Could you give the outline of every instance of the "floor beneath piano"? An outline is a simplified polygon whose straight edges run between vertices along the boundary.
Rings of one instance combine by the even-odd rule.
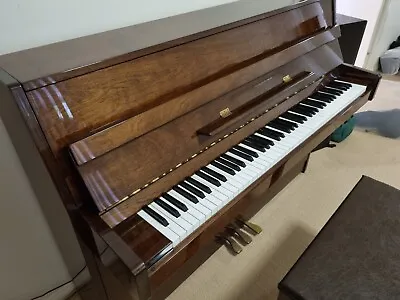
[[[233,257],[223,246],[167,299],[171,300],[192,299],[251,299],[276,300],[278,295],[277,285],[347,195],[363,174],[387,183],[400,189],[400,141],[365,132],[361,129],[353,133],[350,137],[333,149],[325,149],[312,154],[308,170],[305,174],[301,174],[270,202],[253,218],[254,222],[262,226],[264,230],[262,234],[254,238],[252,243],[246,247],[240,255]],[[362,111],[385,111],[400,108],[400,82],[384,80],[381,85],[376,99],[365,107]],[[397,122],[400,122],[400,111],[398,113]],[[379,123],[387,127],[381,118]],[[377,128],[373,133],[381,133]]]

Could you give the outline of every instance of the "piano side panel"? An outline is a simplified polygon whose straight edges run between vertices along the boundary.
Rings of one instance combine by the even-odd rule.
[[[336,0],[320,0],[322,8],[323,8],[325,16],[326,21],[329,27],[330,26],[335,26],[336,24]]]
[[[319,3],[312,3],[302,7],[198,40],[155,53],[124,63],[28,92],[27,95],[55,155],[59,156],[59,150],[76,141],[126,119],[151,109],[255,62],[269,55],[272,49],[279,50],[283,45],[312,35],[326,27],[323,12]],[[279,28],[284,34],[276,34],[275,28]]]
[[[285,98],[293,94],[318,77],[329,72],[341,63],[340,59],[331,54],[330,47],[325,45],[281,68],[265,76],[261,82],[256,81],[254,86],[238,93],[233,92],[169,123],[133,141],[79,167],[79,171],[99,208],[104,210],[156,178],[172,169],[212,143],[238,127],[282,101],[289,103]],[[228,106],[233,110],[237,107],[268,91],[278,83],[282,82],[282,77],[286,74],[293,75],[306,70],[316,74],[307,81],[291,87],[276,95],[270,95],[258,106],[250,109],[249,114],[237,123],[229,127],[218,135],[210,138],[199,137],[196,133],[199,129],[219,118],[219,112]],[[249,134],[246,126],[228,138],[230,142],[221,152],[225,152],[234,143],[238,142]],[[158,185],[159,193],[165,191],[191,173],[184,173],[177,169],[172,172],[174,177],[180,174],[181,178],[175,177],[179,181],[171,182],[167,185]],[[201,153],[202,157],[206,156],[210,161],[218,155],[211,149]],[[137,210],[151,199],[147,198],[132,201]],[[188,162],[196,171],[202,166],[198,155],[195,160]],[[302,99],[297,95],[297,102],[292,102],[292,106],[314,91],[309,89],[308,94],[304,94]],[[275,117],[273,114],[268,114],[268,118],[262,117],[264,124]],[[126,213],[121,213],[115,216],[117,220]],[[260,124],[252,133],[263,125]]]

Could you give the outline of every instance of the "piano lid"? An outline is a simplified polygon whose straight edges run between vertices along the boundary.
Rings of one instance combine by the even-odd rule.
[[[279,9],[292,4],[293,0],[267,1],[251,0],[249,1],[240,1],[200,10],[145,23],[51,44],[0,56],[0,67],[22,83],[25,90],[30,90],[64,80],[96,70],[123,62],[188,41],[199,36],[194,34],[203,32],[204,36],[227,29],[226,25],[234,23]],[[320,0],[326,13],[326,19],[329,26],[333,25],[331,16],[333,11],[333,0]],[[310,0],[302,2],[314,2],[317,0]]]

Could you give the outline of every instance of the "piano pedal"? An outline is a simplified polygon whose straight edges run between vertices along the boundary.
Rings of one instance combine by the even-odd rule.
[[[255,235],[257,235],[261,233],[262,232],[262,228],[260,226],[245,220],[241,217],[238,217],[236,220],[237,224],[241,227],[244,227],[248,229]]]
[[[235,255],[240,254],[242,251],[243,250],[241,246],[234,240],[232,236],[231,236],[226,233],[222,233],[216,236],[216,241],[228,247],[229,250]]]
[[[251,243],[252,241],[252,239],[248,234],[241,230],[239,226],[235,224],[231,223],[226,227],[229,233],[235,236],[240,241],[242,245],[247,245]]]

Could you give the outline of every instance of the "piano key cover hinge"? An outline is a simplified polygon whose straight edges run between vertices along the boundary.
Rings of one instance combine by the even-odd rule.
[[[137,194],[143,190],[167,175],[180,167],[188,162],[194,158],[198,155],[206,151],[231,135],[257,119],[265,114],[270,111],[270,108],[259,115],[254,117],[248,121],[216,141],[212,142],[209,146],[207,146],[184,161],[178,164],[174,167],[165,172],[161,175],[151,180],[142,187],[137,189],[130,194],[124,197],[120,200],[99,213],[101,215],[109,211],[128,199]],[[287,100],[291,98],[307,88],[311,85],[320,80],[324,78],[327,75],[322,75],[313,81],[303,87],[297,91],[283,99],[281,102],[276,104],[275,107]],[[229,107],[220,112],[220,115],[224,111],[228,109],[230,113]]]

